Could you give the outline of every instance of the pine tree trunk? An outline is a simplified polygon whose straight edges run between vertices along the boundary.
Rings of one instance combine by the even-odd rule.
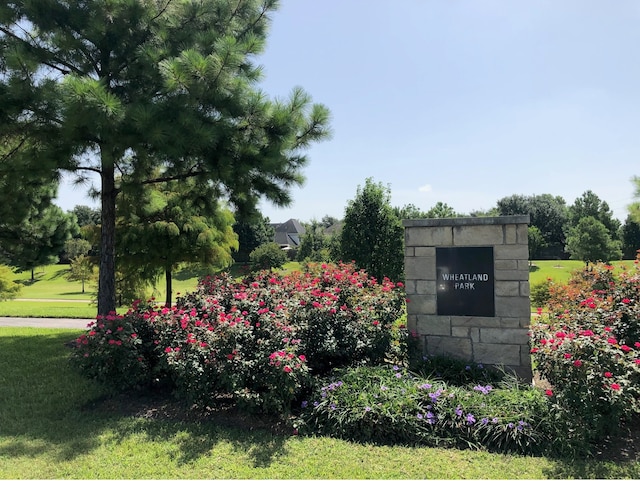
[[[170,267],[165,270],[166,288],[166,298],[165,303],[166,307],[170,307],[171,306],[172,298],[172,274],[171,267]]]
[[[115,247],[116,199],[117,191],[115,186],[114,163],[110,155],[104,149],[101,153],[102,157],[101,208],[101,237],[98,294],[98,315],[107,315],[116,309],[115,272]]]

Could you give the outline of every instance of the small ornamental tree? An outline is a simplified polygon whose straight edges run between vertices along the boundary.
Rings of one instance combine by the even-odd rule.
[[[22,286],[14,281],[15,276],[11,269],[7,266],[3,265],[0,265],[0,301],[16,298],[15,297],[19,294]]]
[[[367,271],[371,275],[378,279],[386,277],[397,281],[404,279],[404,232],[401,221],[396,214],[390,204],[390,189],[368,178],[364,187],[358,187],[356,197],[349,202],[345,210],[344,224],[340,236],[340,249],[341,259],[346,262],[355,262],[356,266]]]
[[[249,258],[251,263],[252,269],[258,271],[266,269],[277,269],[283,266],[288,260],[286,253],[279,245],[274,242],[269,242],[258,247],[250,253]]]
[[[80,281],[82,284],[82,293],[85,293],[85,283],[92,279],[94,274],[94,265],[91,259],[84,255],[79,255],[70,260],[70,267],[69,271],[66,275],[67,280],[74,281]]]

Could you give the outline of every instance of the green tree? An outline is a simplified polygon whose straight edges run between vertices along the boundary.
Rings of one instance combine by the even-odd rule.
[[[148,185],[140,192],[126,192],[119,200],[120,215],[118,224],[119,260],[123,265],[141,269],[142,279],[153,280],[159,271],[164,274],[166,285],[166,306],[172,303],[172,272],[181,263],[190,263],[215,268],[226,267],[232,264],[231,250],[238,248],[237,236],[233,230],[234,218],[230,210],[219,203],[208,185],[198,185],[194,179]]]
[[[88,254],[92,247],[90,242],[84,239],[80,238],[74,238],[67,240],[64,244],[64,251],[68,259],[72,261],[80,256],[85,256]]]
[[[247,220],[236,222],[233,227],[234,230],[238,236],[238,241],[239,245],[238,250],[232,253],[234,261],[244,263],[249,262],[249,256],[251,252],[261,245],[273,241],[275,232],[268,217],[264,217],[261,213],[258,213]]]
[[[385,276],[394,281],[403,280],[404,256],[404,231],[401,221],[394,212],[390,204],[390,188],[374,182],[371,178],[367,178],[364,187],[358,186],[356,197],[349,201],[345,211],[344,224],[340,236],[340,250],[342,260],[349,262],[354,261],[357,266],[380,280]]]
[[[250,253],[250,260],[253,270],[273,269],[277,269],[283,266],[287,261],[287,255],[276,242],[269,242],[258,247]]]
[[[323,223],[313,219],[309,224],[305,225],[305,233],[303,234],[297,254],[298,261],[303,261],[307,260],[319,262],[327,262],[331,260],[329,248],[330,238],[325,233],[325,227]]]
[[[528,226],[528,238],[529,260],[537,259],[540,254],[541,249],[547,245],[546,241],[543,236],[538,227],[534,226]]]
[[[563,252],[566,240],[565,232],[567,227],[568,212],[565,200],[560,196],[554,196],[550,194],[542,194],[532,196],[514,195],[500,199],[497,203],[497,207],[498,215],[530,215],[530,226],[534,226],[538,228],[543,237],[547,247],[556,251]]]
[[[94,209],[88,206],[82,205],[78,205],[73,208],[72,213],[76,216],[79,228],[86,226],[95,226],[100,224],[101,220],[101,214],[99,209]]]
[[[428,218],[427,213],[423,211],[412,203],[408,203],[401,207],[393,207],[393,211],[398,218],[402,220],[407,219],[419,219]]]
[[[11,299],[15,298],[20,293],[21,289],[21,285],[15,282],[15,277],[12,271],[8,266],[4,265],[0,265],[0,301]]]
[[[622,228],[622,235],[623,255],[625,259],[635,259],[637,256],[640,249],[640,223],[634,220],[631,214],[629,213]]]
[[[72,281],[81,281],[82,285],[82,293],[85,293],[85,283],[93,277],[94,271],[94,266],[90,258],[83,254],[81,254],[70,260],[70,268],[66,276],[67,280]]]
[[[34,280],[34,269],[39,266],[57,262],[66,242],[78,230],[74,215],[65,213],[57,205],[50,205],[42,210],[32,209],[31,214],[22,222],[18,225],[9,227],[3,231],[0,246],[4,253],[4,257],[8,259],[10,264],[22,271],[31,271],[31,279]]]
[[[622,256],[620,241],[611,239],[609,232],[605,225],[597,219],[591,216],[587,216],[580,219],[575,227],[571,228],[567,237],[567,249],[570,254],[572,259],[578,259],[587,262],[608,261],[620,259]]]
[[[129,187],[192,178],[215,185],[220,199],[227,199],[241,217],[253,211],[262,197],[282,207],[291,203],[290,187],[302,184],[301,168],[306,164],[305,150],[314,142],[328,137],[328,109],[315,104],[301,88],[295,88],[288,99],[271,100],[256,87],[263,70],[254,62],[264,49],[270,15],[277,8],[278,0],[220,0],[176,1],[92,0],[73,2],[65,0],[14,1],[0,4],[1,94],[0,138],[17,137],[27,140],[11,151],[10,163],[21,171],[32,165],[35,178],[56,178],[61,170],[82,176],[90,171],[100,175],[101,224],[98,313],[104,315],[115,309],[116,197]]]
[[[429,209],[426,213],[427,218],[451,218],[461,216],[452,207],[445,203],[439,201],[433,207]]]
[[[341,221],[340,220],[336,218],[329,215],[324,215],[319,223],[326,229],[335,225],[339,223]]]
[[[576,227],[579,223],[581,219],[588,217],[592,217],[604,225],[611,239],[615,240],[619,240],[619,231],[621,224],[619,220],[613,217],[613,213],[606,201],[603,201],[594,193],[590,189],[575,200],[568,210],[569,214],[569,227]]]

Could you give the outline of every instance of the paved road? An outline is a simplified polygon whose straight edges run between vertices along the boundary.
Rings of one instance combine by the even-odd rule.
[[[4,317],[0,317],[0,327],[6,326],[17,327],[32,327],[55,328],[62,328],[85,329],[89,323],[93,321],[93,319],[80,319],[58,318],[24,318]]]

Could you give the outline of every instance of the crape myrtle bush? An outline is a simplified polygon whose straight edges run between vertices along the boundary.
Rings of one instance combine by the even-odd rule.
[[[547,427],[548,403],[544,393],[503,373],[500,381],[490,384],[483,382],[484,375],[474,376],[465,371],[468,381],[476,377],[476,382],[461,386],[417,376],[401,366],[368,366],[335,370],[333,376],[315,390],[308,399],[302,401],[297,425],[300,432],[325,434],[361,442],[394,443],[452,447],[470,447],[529,453],[540,452],[548,445],[549,431]]]
[[[640,411],[640,273],[637,260],[635,266],[615,276],[612,266],[601,264],[591,265],[573,274],[566,286],[549,282],[548,318],[541,317],[531,328],[532,354],[539,373],[551,383],[552,388],[546,392],[552,402],[555,421],[564,426],[566,440],[593,442],[615,431],[621,423]]]
[[[114,389],[122,389],[162,382],[167,383],[181,396],[201,406],[214,404],[219,395],[233,396],[242,407],[271,413],[288,412],[294,400],[310,388],[311,377],[326,374],[333,368],[351,365],[383,363],[394,342],[393,324],[404,312],[404,290],[402,284],[395,284],[386,279],[379,282],[350,265],[323,265],[309,265],[306,271],[283,275],[266,271],[256,273],[237,281],[225,275],[203,279],[195,291],[178,299],[175,307],[155,308],[151,302],[137,303],[123,316],[113,315],[98,319],[89,332],[78,338],[74,357],[84,373]]]

